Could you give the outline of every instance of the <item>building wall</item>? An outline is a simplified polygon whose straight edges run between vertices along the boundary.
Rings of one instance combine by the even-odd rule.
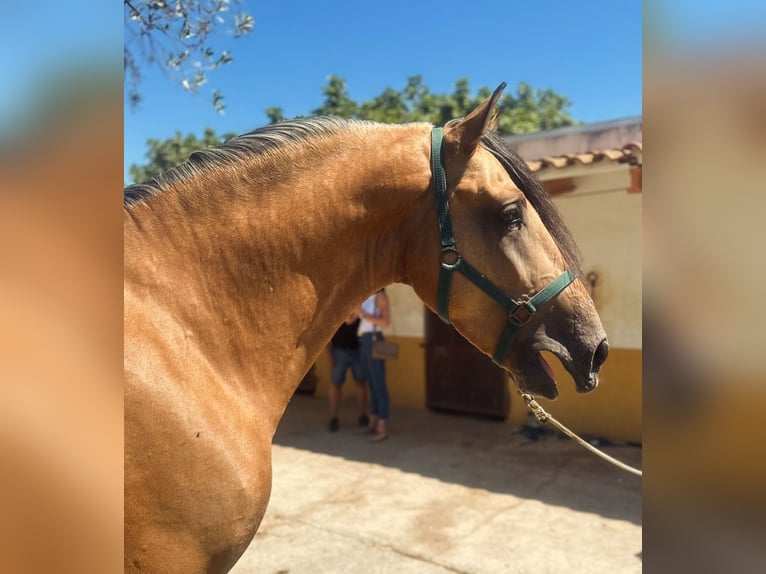
[[[559,398],[554,402],[540,400],[541,405],[574,431],[621,441],[641,442],[642,421],[642,263],[641,258],[642,194],[628,193],[631,183],[629,166],[612,165],[611,169],[593,170],[581,169],[575,180],[575,191],[558,195],[554,200],[581,250],[581,261],[584,274],[595,273],[596,277],[591,292],[610,344],[609,356],[601,371],[599,387],[589,395],[576,394],[573,382],[555,357],[545,357],[553,368],[559,386]],[[518,400],[512,403],[510,423],[522,422],[526,414],[526,406]],[[560,176],[569,177],[563,169]]]
[[[628,142],[642,142],[642,116],[636,116],[613,120],[583,125],[572,126],[524,135],[506,136],[505,140],[522,158],[543,158],[556,155],[582,153],[591,150],[602,150],[612,148],[620,148]]]
[[[554,201],[573,235],[581,252],[581,261],[584,274],[594,272],[598,275],[592,295],[607,333],[611,348],[628,349],[640,349],[642,345],[641,334],[642,300],[641,226],[642,222],[642,194],[627,194],[630,183],[630,175],[627,166],[617,170],[577,178],[575,191],[557,196]]]
[[[413,409],[424,409],[426,404],[425,395],[426,386],[425,381],[425,369],[424,350],[422,346],[423,338],[393,336],[389,334],[386,339],[397,341],[400,345],[400,355],[397,359],[386,361],[386,370],[388,387],[392,406]],[[316,365],[317,386],[316,391],[316,396],[327,397],[330,383],[330,368],[327,353],[323,353]],[[343,396],[344,400],[349,396],[353,396],[355,391],[352,376],[348,373],[343,388]],[[353,420],[356,412],[347,413],[347,420]],[[422,316],[422,302],[420,312]]]
[[[575,431],[611,439],[641,442],[642,389],[641,312],[641,194],[629,194],[630,178],[627,166],[614,166],[591,175],[586,169],[575,177],[576,190],[556,197],[555,201],[581,249],[584,273],[595,272],[597,276],[593,296],[609,338],[611,348],[609,357],[602,369],[599,388],[586,396],[577,394],[571,379],[555,357],[547,356],[559,383],[559,397],[555,402],[540,401],[556,418]],[[397,284],[387,287],[392,307],[392,324],[386,331],[387,337],[400,343],[400,358],[387,362],[387,378],[393,407],[425,408],[424,306],[410,286]],[[508,424],[524,424],[528,411],[509,380],[511,387],[511,408]],[[326,398],[329,382],[329,364],[324,354],[317,363],[317,394]],[[345,393],[351,395],[354,386],[347,381]]]
[[[540,400],[541,405],[558,419],[575,432],[621,441],[642,442],[642,395],[641,391],[642,363],[642,350],[617,349],[610,351],[609,359],[602,369],[599,386],[596,391],[586,395],[577,394],[570,376],[563,369],[555,357],[546,356],[558,381],[559,397],[554,401]],[[400,358],[387,362],[387,378],[393,407],[417,409],[425,408],[425,371],[424,352],[421,346],[423,340],[411,337],[388,337],[400,343]],[[518,425],[526,423],[528,410],[516,392],[513,383],[509,378],[511,393],[511,406],[508,424]],[[329,363],[324,353],[317,363],[317,396],[327,398],[329,385]],[[354,386],[350,374],[344,386],[344,398],[354,395]],[[355,411],[345,412],[346,420],[351,421],[356,415]]]
[[[613,349],[601,370],[599,387],[593,392],[583,395],[576,392],[572,379],[555,358],[550,355],[545,357],[552,367],[558,384],[559,396],[555,401],[537,400],[541,405],[561,422],[576,433],[608,438],[613,441],[629,441],[638,443],[642,442],[642,351],[638,349]],[[511,413],[508,420],[509,424],[524,424],[529,410],[514,390],[511,401]]]

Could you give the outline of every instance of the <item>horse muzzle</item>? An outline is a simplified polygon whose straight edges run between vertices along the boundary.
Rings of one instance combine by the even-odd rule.
[[[598,377],[600,369],[607,358],[609,350],[608,340],[604,337],[595,349],[591,362],[591,366],[588,375],[582,379],[582,382],[578,383],[577,377],[575,380],[577,392],[582,393],[587,393],[593,391],[598,385],[599,380]]]
[[[608,355],[609,345],[604,336],[595,344],[588,344],[583,340],[567,346],[545,335],[538,335],[529,347],[519,344],[520,349],[511,357],[510,363],[514,366],[510,369],[520,390],[552,400],[558,396],[558,384],[553,369],[542,355],[541,351],[549,352],[559,360],[564,368],[572,377],[577,393],[587,393],[592,391],[598,386],[600,369]]]

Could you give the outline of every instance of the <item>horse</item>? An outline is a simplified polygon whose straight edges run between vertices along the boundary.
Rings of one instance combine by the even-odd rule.
[[[428,308],[435,310],[470,342],[507,370],[523,391],[554,399],[558,386],[540,351],[550,351],[561,361],[581,393],[593,390],[608,349],[605,332],[580,274],[575,243],[539,182],[493,130],[495,109],[505,83],[471,113],[438,129],[426,123],[391,125],[326,117],[297,119],[265,127],[197,152],[150,183],[124,189],[125,570],[171,573],[227,572],[245,550],[259,527],[271,493],[271,441],[289,399],[338,326],[367,296],[394,281],[410,285]]]

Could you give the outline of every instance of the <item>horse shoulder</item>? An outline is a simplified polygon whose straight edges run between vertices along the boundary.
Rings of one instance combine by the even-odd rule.
[[[232,564],[250,542],[264,514],[271,490],[271,434],[253,406],[229,390],[226,383],[182,327],[159,308],[136,304],[136,294],[127,289],[125,303],[125,486],[126,568],[134,561],[153,571],[177,571],[178,565],[169,570],[160,561],[170,554],[166,549],[175,547],[190,560],[187,571],[196,571],[191,565],[197,557]],[[208,563],[199,568],[206,571],[212,565]]]

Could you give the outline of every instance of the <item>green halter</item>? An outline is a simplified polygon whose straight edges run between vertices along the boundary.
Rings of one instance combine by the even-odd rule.
[[[453,272],[458,271],[476,286],[502,306],[508,313],[508,323],[500,336],[492,360],[502,367],[515,335],[533,316],[539,308],[566,288],[575,278],[574,273],[568,269],[547,286],[527,300],[517,301],[507,295],[480,272],[461,257],[457,249],[452,230],[442,149],[443,128],[432,128],[431,167],[434,184],[436,205],[441,240],[441,269],[439,278],[437,298],[437,310],[440,317],[445,323],[450,324],[448,311]]]

